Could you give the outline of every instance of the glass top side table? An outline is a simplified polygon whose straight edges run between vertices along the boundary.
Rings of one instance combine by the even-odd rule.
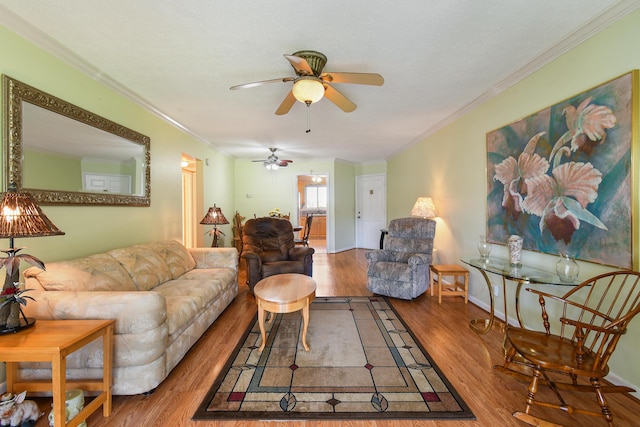
[[[519,303],[521,287],[525,284],[546,284],[568,286],[575,286],[581,282],[576,281],[572,282],[562,281],[556,273],[525,265],[511,266],[508,260],[493,257],[485,258],[461,259],[462,262],[479,270],[483,276],[488,287],[490,300],[490,311],[488,319],[475,319],[471,320],[471,326],[477,333],[482,334],[488,333],[492,328],[495,316],[494,313],[494,298],[491,281],[487,273],[491,273],[496,274],[502,277],[502,282],[504,306],[505,324],[508,322],[506,292],[506,281],[509,280],[516,282],[515,303],[516,314],[519,325],[522,326]]]

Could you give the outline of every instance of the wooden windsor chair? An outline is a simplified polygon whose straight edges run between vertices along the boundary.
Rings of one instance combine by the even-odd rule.
[[[529,381],[525,411],[512,414],[517,418],[531,425],[540,426],[550,426],[557,425],[541,419],[531,414],[532,406],[537,405],[560,409],[569,414],[577,413],[601,417],[613,427],[613,415],[604,394],[618,392],[634,392],[630,387],[605,384],[601,381],[609,372],[608,362],[631,320],[640,312],[640,273],[632,271],[616,271],[597,276],[582,283],[560,297],[532,289],[526,290],[538,295],[544,332],[508,326],[505,339],[507,347],[504,364],[495,369]],[[582,408],[587,399],[578,400],[575,405],[568,404],[559,391],[594,392],[601,411]],[[558,399],[558,403],[538,400],[536,395],[539,385],[546,385]]]

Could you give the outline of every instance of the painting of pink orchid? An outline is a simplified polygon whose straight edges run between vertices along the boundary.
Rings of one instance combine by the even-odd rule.
[[[509,235],[520,235],[524,237],[524,249],[553,254],[564,253],[581,260],[624,268],[633,268],[631,196],[632,97],[637,71],[622,76],[487,134],[487,238],[491,243],[505,244]]]

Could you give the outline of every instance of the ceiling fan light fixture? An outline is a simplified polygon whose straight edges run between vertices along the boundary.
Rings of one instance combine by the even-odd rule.
[[[319,101],[324,95],[325,90],[324,86],[319,78],[311,76],[303,76],[296,79],[292,89],[292,93],[297,100],[308,105]]]
[[[269,170],[278,170],[279,168],[279,167],[278,163],[271,161],[265,161],[264,163],[264,167]]]

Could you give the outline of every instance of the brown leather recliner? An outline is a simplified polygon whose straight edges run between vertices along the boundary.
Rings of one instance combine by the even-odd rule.
[[[267,217],[246,220],[242,230],[243,242],[243,251],[241,255],[246,262],[247,274],[247,282],[252,294],[255,284],[263,278],[279,274],[290,273],[304,274],[308,276],[312,276],[312,256],[315,250],[309,247],[296,247],[294,241],[294,234],[292,225],[290,221],[283,219]]]

